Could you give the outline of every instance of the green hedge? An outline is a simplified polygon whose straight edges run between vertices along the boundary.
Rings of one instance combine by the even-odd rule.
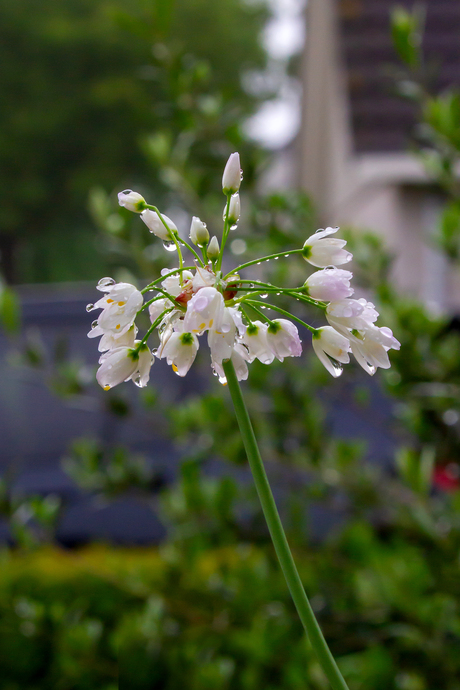
[[[190,555],[172,544],[162,550],[118,549],[96,546],[72,553],[48,547],[31,553],[3,554],[0,581],[0,666],[2,670],[1,690],[37,689],[76,690],[152,689],[223,690],[321,690],[328,687],[306,641],[286,591],[284,581],[270,549],[241,544]],[[399,540],[381,541],[364,522],[356,522],[337,539],[319,550],[296,552],[301,574],[325,633],[352,690],[456,690],[460,688],[458,564],[444,560],[441,574],[427,556],[424,547]]]

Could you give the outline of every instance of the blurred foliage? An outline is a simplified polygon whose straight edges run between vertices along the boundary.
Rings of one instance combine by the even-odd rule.
[[[255,109],[261,98],[241,92],[242,71],[264,69],[266,56],[257,39],[268,12],[263,4],[226,0],[216,3],[203,0],[48,0],[0,0],[0,48],[2,105],[0,109],[0,180],[7,191],[0,212],[0,249],[3,272],[9,281],[24,282],[94,278],[99,275],[104,252],[97,253],[92,225],[86,211],[88,189],[97,186],[109,189],[136,186],[145,191],[153,189],[158,203],[164,200],[172,186],[176,191],[185,182],[181,173],[186,163],[190,172],[186,193],[204,195],[214,184],[230,151],[238,147],[250,154],[242,139],[241,124]],[[197,163],[193,169],[187,158],[191,153]],[[111,230],[118,227],[114,216]]]
[[[425,14],[422,4],[416,4],[411,12],[401,6],[394,9],[391,15],[392,34],[394,46],[402,65],[394,73],[397,89],[400,95],[413,101],[417,106],[419,115],[416,129],[414,133],[414,150],[422,160],[430,177],[444,193],[446,202],[438,231],[437,241],[449,257],[457,262],[460,258],[460,93],[458,86],[450,86],[441,91],[436,91],[436,66],[430,63],[424,54],[423,33]]]
[[[198,481],[193,466],[185,467],[179,484],[165,496],[169,539],[160,549],[128,550],[94,547],[72,553],[47,549],[25,553],[3,553],[0,580],[0,658],[4,688],[41,687],[110,688],[117,679],[131,688],[223,688],[257,690],[261,687],[326,690],[327,684],[307,643],[267,538],[259,537],[257,545],[248,541],[238,505],[236,484],[227,478]],[[312,479],[323,491],[323,497],[348,491],[347,524],[319,544],[297,545],[295,554],[303,582],[338,662],[353,690],[459,689],[460,662],[457,653],[460,630],[460,613],[457,582],[460,527],[460,493],[442,498],[412,488],[397,478],[383,480],[377,467],[355,467],[355,461],[343,457],[334,465],[335,481],[326,485],[320,469]],[[372,507],[373,520],[369,520],[366,504]]]

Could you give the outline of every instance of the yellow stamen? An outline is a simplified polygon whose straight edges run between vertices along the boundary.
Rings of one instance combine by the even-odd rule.
[[[112,299],[107,299],[107,303],[112,303],[115,301]]]
[[[106,391],[110,390],[110,387],[111,386],[107,385],[102,388]]]
[[[199,327],[200,330],[203,330],[206,326],[205,322],[203,322]]]
[[[211,328],[213,324],[213,319],[211,319],[209,323],[209,327]]]
[[[174,364],[172,364],[172,367],[173,371],[177,373],[178,369],[178,367]]]
[[[118,302],[118,306],[120,306],[120,307],[125,305],[127,303],[124,301],[120,301],[122,302]]]
[[[121,328],[121,326],[119,323],[116,327],[117,330]]]

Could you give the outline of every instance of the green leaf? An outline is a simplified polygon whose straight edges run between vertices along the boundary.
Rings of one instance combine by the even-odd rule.
[[[8,287],[4,286],[0,288],[0,318],[5,330],[11,334],[17,333],[20,329],[21,313],[20,305],[18,297],[15,291]]]

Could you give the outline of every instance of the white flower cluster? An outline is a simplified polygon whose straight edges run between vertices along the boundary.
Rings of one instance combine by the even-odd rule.
[[[154,358],[165,359],[179,376],[185,376],[196,358],[201,335],[207,334],[213,372],[225,384],[223,361],[232,360],[239,381],[248,378],[248,364],[256,359],[265,364],[292,356],[300,356],[302,347],[295,321],[312,331],[314,352],[332,376],[339,376],[351,352],[362,367],[371,375],[378,367],[389,368],[388,349],[400,347],[389,328],[376,327],[377,312],[374,305],[364,299],[352,299],[351,272],[336,267],[350,262],[352,255],[344,249],[346,241],[332,237],[339,228],[326,228],[309,237],[303,247],[242,264],[226,275],[222,271],[222,257],[229,231],[235,228],[240,216],[239,189],[242,177],[238,153],[230,155],[221,183],[227,200],[224,210],[224,228],[220,244],[216,237],[211,238],[205,224],[198,217],[193,217],[189,237],[193,244],[201,250],[202,257],[180,236],[174,223],[155,207],[148,205],[140,194],[127,189],[119,194],[120,205],[139,214],[151,232],[163,240],[166,247],[177,249],[180,267],[162,270],[160,276],[141,291],[127,283],[116,283],[112,278],[102,278],[97,287],[104,295],[97,303],[88,305],[87,310],[102,309],[98,319],[93,322],[89,337],[101,337],[99,345],[100,356],[97,380],[106,391],[124,381],[133,380],[139,387],[147,384]],[[300,288],[282,288],[267,283],[242,279],[239,272],[257,262],[300,253],[307,262],[319,269]],[[284,295],[321,309],[330,325],[317,329],[281,308],[263,301],[269,295]],[[136,317],[144,309],[148,309],[151,325],[142,339],[137,341]],[[184,267],[182,252],[184,246],[194,254],[194,267]],[[146,342],[156,328],[160,345],[151,352]],[[265,313],[267,308],[292,318],[269,318]],[[146,292],[151,298],[144,302]]]
[[[304,284],[305,292],[314,299],[327,303],[325,314],[330,325],[317,329],[313,334],[313,348],[319,359],[330,373],[335,377],[339,376],[342,372],[341,364],[349,363],[349,351],[353,354],[358,362],[368,374],[373,375],[378,367],[387,368],[391,367],[388,355],[388,349],[400,349],[400,344],[389,328],[376,326],[375,322],[379,316],[373,304],[363,299],[349,299],[354,292],[350,284],[352,273],[335,266],[350,262],[352,255],[344,249],[346,241],[328,237],[337,232],[338,228],[329,228],[319,231],[305,242],[303,256],[312,265],[325,268],[312,274]]]

